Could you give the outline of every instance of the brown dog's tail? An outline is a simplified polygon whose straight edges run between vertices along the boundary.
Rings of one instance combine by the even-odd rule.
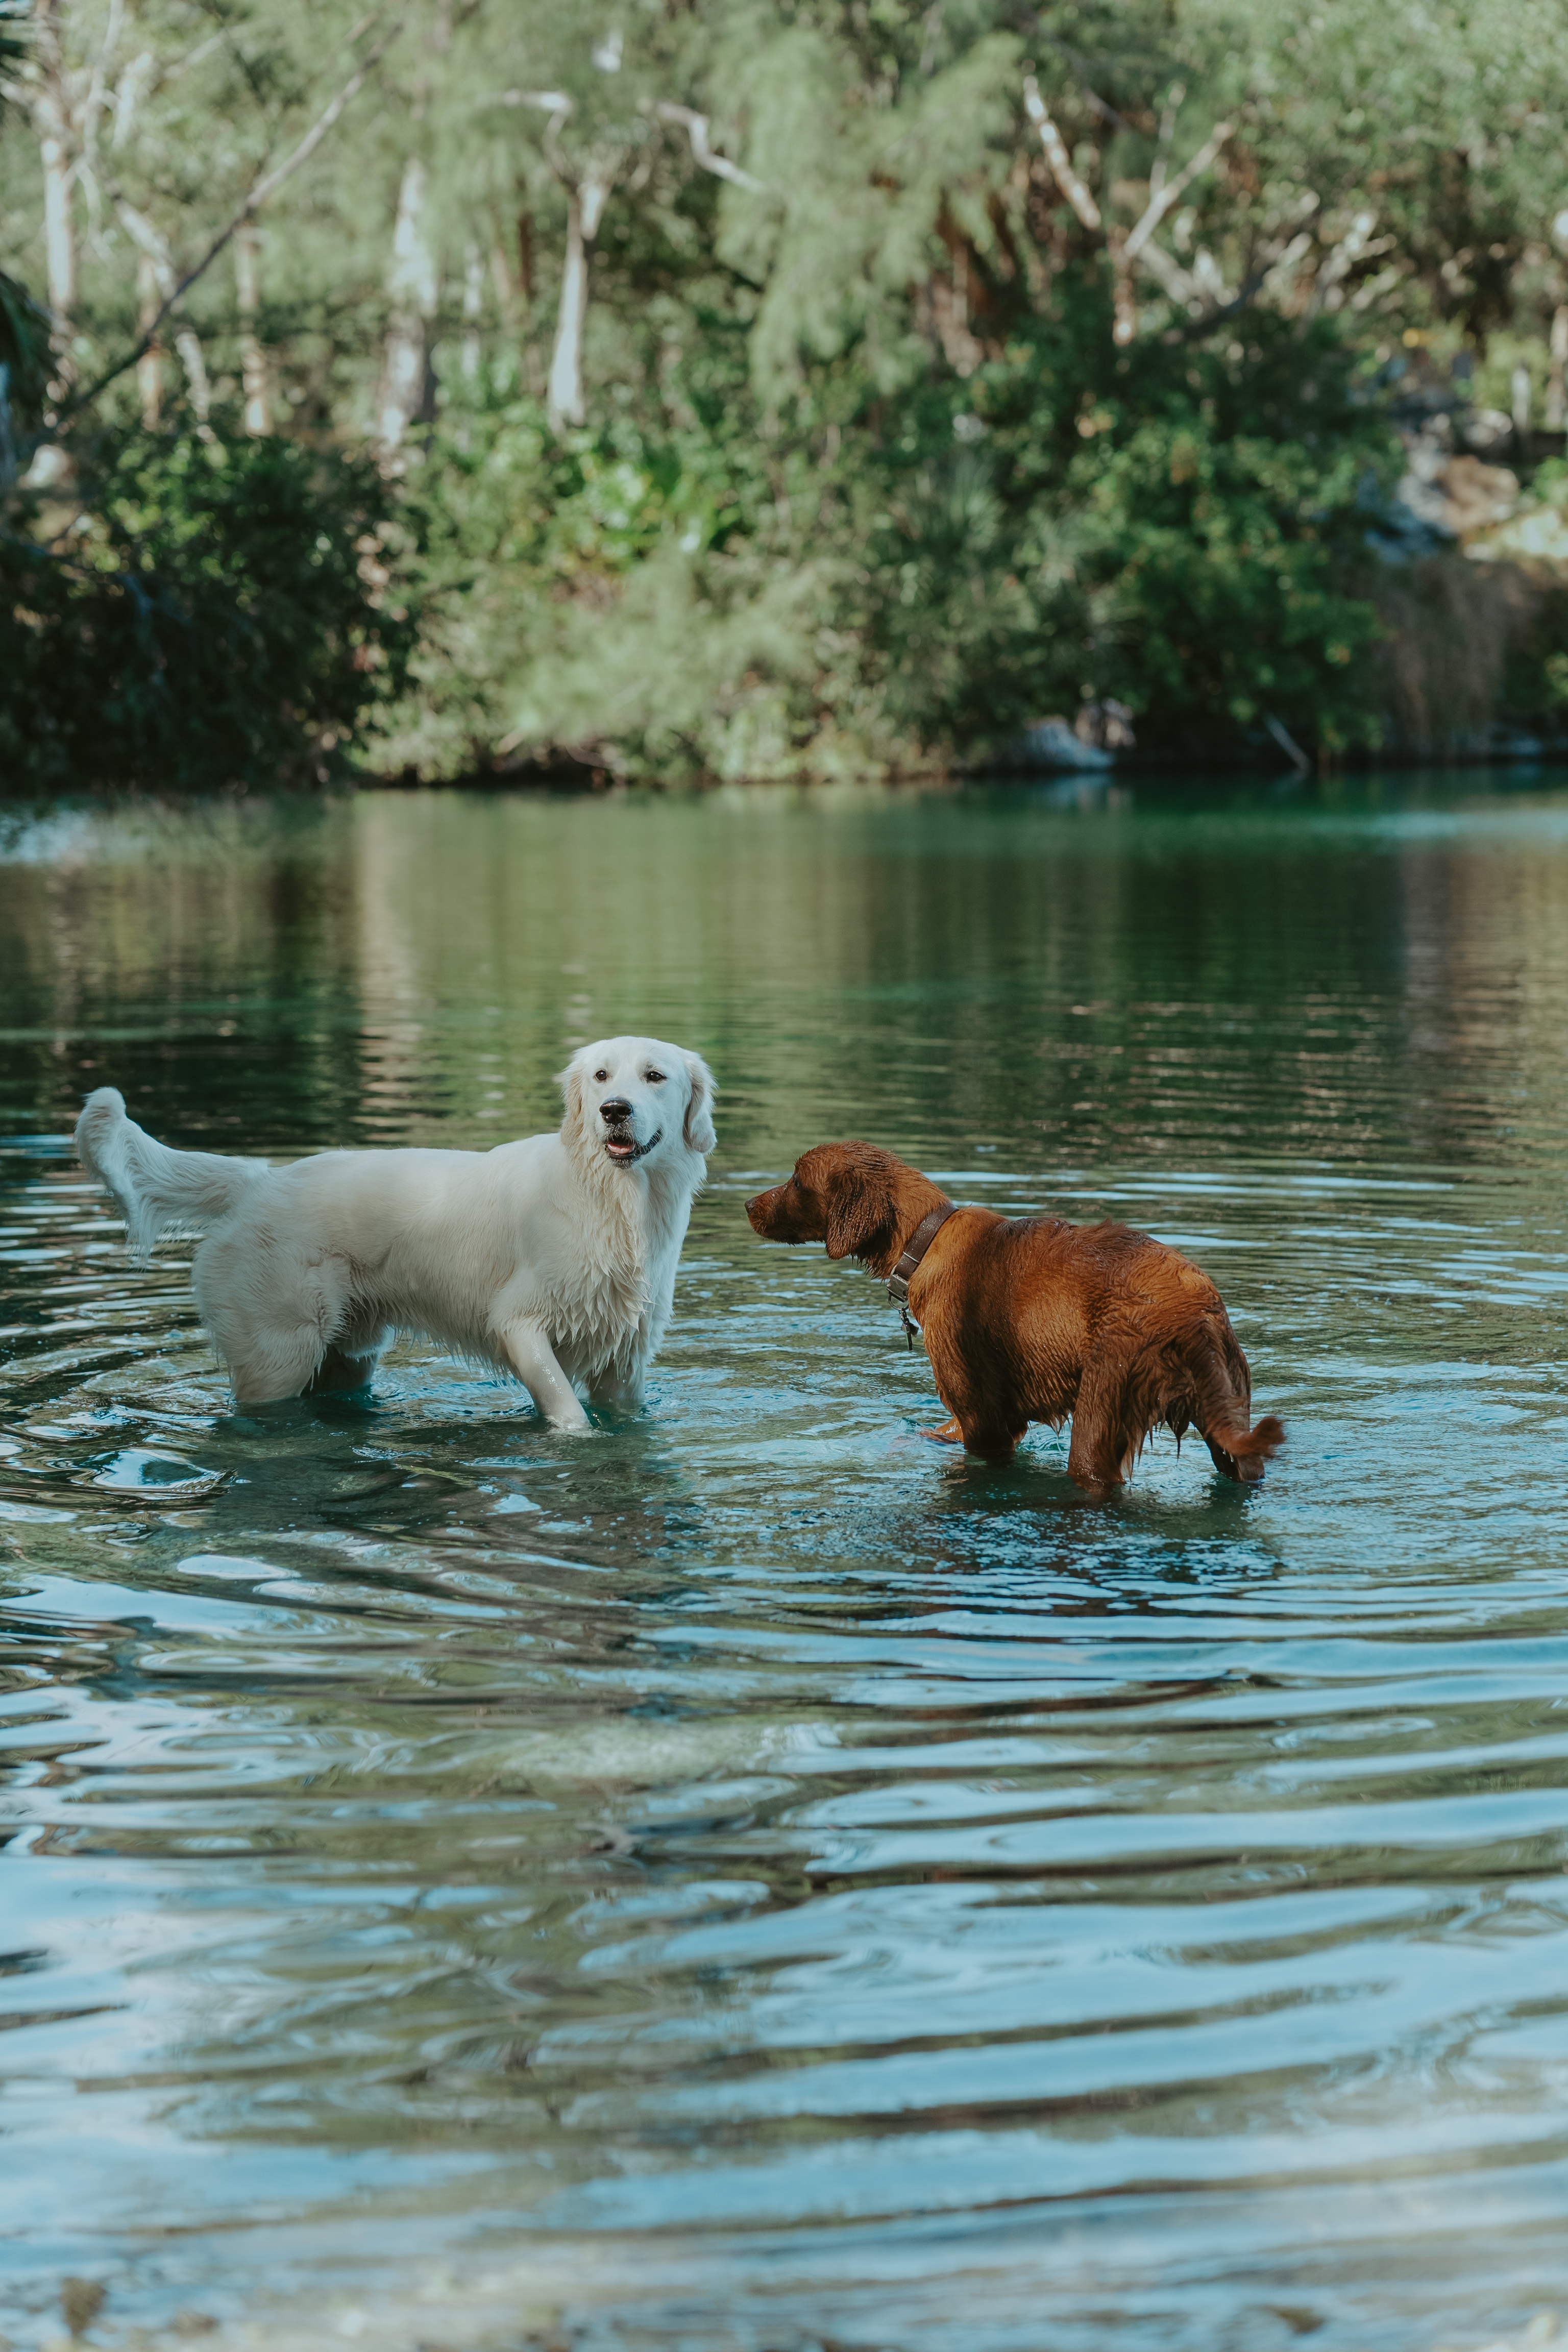
[[[1262,1479],[1265,1466],[1284,1442],[1286,1433],[1282,1422],[1275,1415],[1266,1415],[1249,1431],[1243,1427],[1205,1433],[1212,1452],[1223,1453],[1235,1466],[1231,1474],[1248,1485]]]

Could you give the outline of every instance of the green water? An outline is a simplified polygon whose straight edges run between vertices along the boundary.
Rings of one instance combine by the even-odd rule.
[[[346,804],[18,815],[0,827],[0,2326],[23,2347],[54,2331],[62,2273],[104,2280],[103,2345],[184,2311],[274,2315],[279,2345],[347,2299],[396,2341],[522,2346],[529,2277],[571,2346],[880,2352],[1245,2352],[1471,2342],[1568,2299],[1568,1601],[1564,1595],[1568,780],[1464,778],[1303,793],[721,795],[693,802],[367,795]],[[482,1145],[555,1123],[552,1075],[577,1041],[629,1028],[700,1049],[720,1079],[719,1141],[645,1413],[574,1443],[542,1427],[521,1392],[404,1342],[368,1407],[330,1399],[237,1418],[195,1322],[179,1248],[138,1270],[66,1142],[82,1091],[110,1082],[165,1140],[279,1157],[344,1142]],[[1080,1496],[1048,1431],[999,1471],[921,1443],[935,1399],[879,1288],[850,1265],[759,1244],[740,1203],[813,1142],[850,1133],[896,1148],[963,1199],[1142,1224],[1189,1252],[1217,1279],[1288,1448],[1253,1497],[1163,1439],[1114,1504]]]

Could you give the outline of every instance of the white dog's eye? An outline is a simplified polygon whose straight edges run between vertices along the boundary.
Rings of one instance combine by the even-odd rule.
[[[606,1081],[609,1074],[605,1068],[600,1068],[594,1074],[595,1082],[600,1083]]]
[[[649,1069],[645,1074],[646,1081],[650,1084],[661,1084],[665,1082],[666,1073],[654,1069]]]

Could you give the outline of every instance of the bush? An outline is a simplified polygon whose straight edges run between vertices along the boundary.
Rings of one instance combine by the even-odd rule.
[[[553,442],[538,406],[510,384],[432,434],[419,477],[427,581],[443,611],[443,642],[404,714],[398,752],[428,773],[561,748],[633,774],[771,775],[906,766],[998,743],[1033,719],[1113,696],[1138,714],[1144,745],[1175,758],[1237,751],[1273,719],[1314,750],[1377,740],[1379,615],[1366,594],[1366,529],[1398,464],[1398,442],[1332,320],[1302,325],[1261,313],[1209,340],[1147,341],[1119,353],[1102,288],[1061,291],[1048,316],[1024,316],[967,379],[931,364],[896,387],[879,386],[857,351],[806,373],[792,415],[762,415],[738,349],[719,382],[712,337],[667,379],[599,429]]]
[[[281,438],[221,440],[135,431],[107,435],[77,454],[74,485],[34,497],[33,536],[0,534],[0,776],[31,791],[115,784],[168,791],[323,783],[343,771],[378,706],[403,690],[419,629],[407,596],[395,587],[391,552],[398,539],[387,488],[371,461]]]
[[[1030,328],[963,384],[933,383],[886,436],[874,478],[881,510],[869,519],[870,632],[881,652],[889,714],[928,741],[999,736],[1046,712],[1114,695],[1147,722],[1146,737],[1173,751],[1217,746],[1272,716],[1308,741],[1333,750],[1376,733],[1369,688],[1379,623],[1354,580],[1364,569],[1368,497],[1395,471],[1396,445],[1384,415],[1360,394],[1354,360],[1326,321],[1306,331],[1265,314],[1249,319],[1240,337],[1194,345],[1152,341],[1117,356],[1099,299],[1085,298],[1072,312]]]

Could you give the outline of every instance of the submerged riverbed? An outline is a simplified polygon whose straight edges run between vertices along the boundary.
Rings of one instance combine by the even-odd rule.
[[[1564,1369],[1568,780],[1468,777],[1290,793],[733,793],[685,802],[416,796],[7,819],[0,835],[0,2330],[27,2347],[57,2331],[64,2274],[107,2285],[98,2334],[267,2317],[271,2341],[909,2352],[1233,2352],[1471,2343],[1568,2303],[1568,1426]],[[67,1142],[82,1092],[107,1081],[168,1141],[282,1157],[340,1142],[485,1145],[556,1122],[552,1075],[577,1042],[625,1028],[676,1038],[714,1065],[720,1137],[647,1410],[576,1442],[541,1426],[520,1391],[403,1343],[368,1405],[330,1399],[237,1417],[197,1329],[180,1248],[139,1270]],[[850,1265],[759,1244],[740,1204],[812,1142],[851,1134],[891,1145],[966,1199],[1149,1227],[1215,1275],[1288,1448],[1250,1497],[1164,1440],[1108,1507],[1078,1493],[1048,1431],[999,1471],[923,1443],[935,1397],[880,1288]]]

